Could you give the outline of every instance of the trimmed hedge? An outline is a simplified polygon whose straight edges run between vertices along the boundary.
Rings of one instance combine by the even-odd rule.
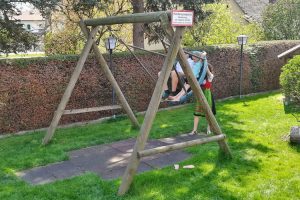
[[[48,127],[65,89],[78,59],[78,56],[51,56],[53,57],[40,58],[0,60],[0,134],[5,133]],[[249,46],[245,49],[243,75],[244,76],[243,87],[244,94],[263,91],[273,90],[279,88],[279,78],[281,66],[284,66],[284,61],[277,59],[277,55],[299,43],[299,41],[280,41],[269,43],[260,43],[255,45]],[[115,53],[113,56],[113,66],[115,73],[115,77],[127,100],[135,112],[146,110],[156,83],[129,53]],[[213,91],[216,98],[222,98],[237,95],[239,94],[239,68],[240,48],[236,45],[227,45],[225,46],[214,46],[200,48],[207,51],[209,61],[213,66],[213,71],[215,75],[213,86]],[[66,109],[82,108],[109,105],[112,105],[112,91],[111,86],[97,65],[97,63],[91,55],[85,65]],[[146,66],[155,79],[160,70],[163,63],[163,57],[146,53],[138,53],[137,56]],[[101,112],[63,116],[61,124],[97,119],[106,116],[111,116],[113,112],[107,111]],[[117,114],[121,113],[123,111],[118,111]],[[108,60],[108,56],[104,57]]]

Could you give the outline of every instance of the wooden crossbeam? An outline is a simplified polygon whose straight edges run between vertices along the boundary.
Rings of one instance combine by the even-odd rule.
[[[204,144],[217,141],[224,140],[226,136],[223,134],[218,135],[204,138],[197,139],[189,141],[179,143],[163,146],[158,147],[150,149],[145,150],[138,152],[138,157],[140,158],[149,156],[154,155],[159,153],[163,153],[167,152],[181,149],[197,145]]]
[[[110,110],[121,109],[122,107],[118,105],[113,105],[109,106],[104,106],[98,107],[86,108],[78,109],[64,110],[63,114],[65,115],[76,114],[92,112],[97,112],[106,110]]]
[[[169,11],[163,11],[159,12],[140,13],[128,14],[130,15],[117,16],[112,16],[104,18],[88,19],[84,20],[84,23],[88,26],[108,25],[120,24],[131,23],[146,23],[159,22],[160,20],[160,15],[163,14],[171,15],[171,12]]]

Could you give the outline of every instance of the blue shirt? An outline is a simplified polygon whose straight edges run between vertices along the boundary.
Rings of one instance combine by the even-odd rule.
[[[199,61],[197,62],[192,62],[192,63],[191,67],[194,75],[198,80],[200,70],[203,64],[201,64],[203,63]]]
[[[206,59],[202,62],[202,66],[201,66],[203,69],[201,74],[198,80],[199,84],[202,85],[203,83],[207,72],[208,66],[207,60]],[[199,71],[200,73],[200,70]]]

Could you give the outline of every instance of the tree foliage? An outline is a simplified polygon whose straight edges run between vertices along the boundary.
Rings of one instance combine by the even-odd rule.
[[[50,32],[46,33],[44,40],[45,54],[48,55],[58,55],[58,54],[62,55],[75,54],[80,54],[79,50],[82,48],[84,39],[82,35],[83,34],[73,34],[79,31],[65,28],[61,31],[55,32]]]
[[[19,20],[14,20],[13,17],[14,16],[20,15],[20,12],[14,5],[7,1],[1,1],[0,4],[0,53],[5,53],[7,54],[12,52],[16,53],[20,51],[25,51],[29,49],[35,44],[36,40],[34,36],[30,33],[25,31],[22,27],[22,24],[18,24]]]
[[[51,21],[51,30],[45,38],[45,50],[47,54],[53,54],[57,53],[60,54],[66,53],[67,54],[79,53],[82,47],[85,40],[79,28],[78,23],[79,20],[91,18],[97,18],[110,16],[114,16],[124,14],[130,12],[130,3],[126,0],[120,0],[116,1],[110,0],[106,1],[100,0],[62,0],[57,6],[56,12],[52,14]],[[98,38],[97,42],[104,46],[103,41],[101,41],[109,35],[114,34],[121,37],[126,41],[133,34],[129,34],[124,30],[128,29],[128,25],[114,25],[112,26],[101,26],[96,36]],[[62,46],[59,44],[64,44],[65,40],[69,49],[68,51],[66,46]]]
[[[216,2],[219,0],[188,0],[190,1],[182,0],[175,0],[171,1],[167,0],[146,0],[145,10],[149,12],[162,11],[176,9],[193,10],[194,12],[194,19],[195,23],[197,23],[205,19],[210,13],[209,11],[205,11],[203,8],[204,4]],[[158,23],[157,25],[154,23],[150,25],[146,24],[145,29],[148,34],[145,36],[148,37],[150,43],[154,42],[155,43],[159,41],[159,38],[163,38],[164,37],[164,33]]]
[[[263,14],[263,19],[262,23],[266,37],[271,40],[300,40],[300,0],[279,0],[275,3],[269,5],[266,9]]]
[[[20,21],[15,19],[15,17],[21,14],[21,11],[16,7],[15,1],[3,0],[0,3],[0,53],[7,53],[5,54],[11,53],[24,52],[32,48],[36,43],[37,39],[32,33],[28,32],[24,29],[20,23]],[[31,3],[37,8],[38,8],[45,17],[55,5],[57,2],[57,0],[30,0],[21,2],[26,2]],[[20,1],[16,1],[16,2],[20,2]]]
[[[287,64],[282,68],[282,72],[280,76],[280,83],[283,89],[283,91],[286,96],[287,97],[300,103],[300,55],[296,56],[293,59],[289,60],[288,64]]]
[[[262,30],[259,24],[254,23],[244,24],[240,21],[234,19],[232,14],[225,4],[218,3],[214,4],[208,4],[203,8],[208,12],[212,12],[206,19],[201,21],[193,27],[185,34],[184,39],[184,44],[188,46],[196,46],[218,44],[225,44],[236,43],[238,35],[243,34],[248,35],[250,43],[263,39],[263,35]]]

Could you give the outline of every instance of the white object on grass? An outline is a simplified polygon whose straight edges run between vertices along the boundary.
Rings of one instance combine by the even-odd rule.
[[[185,165],[187,166],[183,166],[183,168],[187,169],[191,169],[196,167],[193,165]]]

